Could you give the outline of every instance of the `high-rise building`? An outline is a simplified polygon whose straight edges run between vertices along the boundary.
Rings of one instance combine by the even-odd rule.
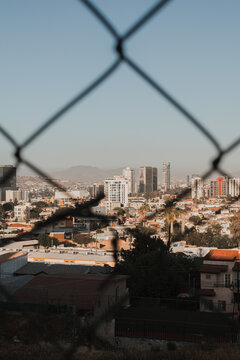
[[[103,184],[99,184],[95,183],[89,187],[89,191],[91,198],[95,198],[100,194],[104,192],[104,186]]]
[[[219,177],[215,180],[212,180],[210,183],[210,197],[225,197],[229,194],[228,187],[228,179],[226,178]]]
[[[231,195],[233,197],[239,196],[240,194],[240,178],[231,178],[233,179],[229,179],[229,195]]]
[[[6,190],[17,190],[16,185],[16,167],[15,167],[11,165],[0,165],[0,201],[5,201],[5,194]],[[1,182],[5,181],[4,182],[4,183]],[[6,178],[7,176],[7,180]]]
[[[204,183],[202,178],[196,175],[193,175],[192,178],[191,189],[191,193],[192,199],[197,200],[198,200],[204,197]]]
[[[114,209],[116,207],[127,207],[128,205],[128,180],[120,176],[114,176],[116,177],[110,179],[106,179],[104,183],[104,189],[105,199],[107,203],[107,209],[110,210]]]
[[[134,194],[136,191],[135,186],[136,188],[135,183],[135,170],[131,169],[128,167],[124,169],[123,170],[123,177],[128,180],[128,190],[129,194]]]
[[[29,201],[29,191],[22,190],[18,189],[20,190],[5,190],[5,200],[6,202],[23,201]]]
[[[156,167],[142,166],[144,167],[140,167],[139,174],[139,192],[142,193],[150,193],[157,190],[158,178],[158,171]]]
[[[153,191],[157,191],[158,189],[158,170],[155,166],[153,169]]]
[[[166,191],[170,190],[170,162],[163,162],[162,169],[162,184],[164,191]]]

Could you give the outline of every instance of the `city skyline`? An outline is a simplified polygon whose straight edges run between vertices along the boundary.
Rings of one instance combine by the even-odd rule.
[[[113,167],[124,167],[126,163],[135,168],[152,159],[152,166],[158,166],[159,155],[175,164],[175,172],[205,172],[216,155],[214,148],[197,130],[132,72],[123,65],[108,81],[80,105],[76,107],[24,151],[26,158],[46,171],[53,168],[70,167],[78,164]],[[105,30],[80,3],[59,1],[33,3],[30,7],[27,0],[21,1],[21,5],[15,0],[0,3],[1,22],[0,29],[3,58],[0,92],[2,101],[1,124],[20,142],[97,76],[108,66],[114,57],[113,46]],[[193,5],[190,0],[175,2],[166,8],[129,41],[128,50],[148,73],[184,105],[226,147],[236,138],[239,109],[236,95],[239,91],[239,52],[238,41],[240,4],[236,2],[230,7],[222,1],[200,2]],[[107,1],[99,1],[98,5],[122,32],[155,2],[141,0],[134,4],[124,1],[113,6]],[[1,135],[0,148],[2,163],[13,161],[13,148]],[[232,173],[238,166],[239,148],[224,159],[223,166],[226,171]],[[89,29],[86,37],[85,28]],[[54,17],[54,28],[51,24]]]

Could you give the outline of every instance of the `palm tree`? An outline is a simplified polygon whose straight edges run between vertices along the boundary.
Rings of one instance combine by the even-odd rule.
[[[170,245],[173,232],[173,225],[175,220],[179,217],[181,213],[181,209],[177,208],[176,208],[173,206],[169,206],[169,203],[167,203],[166,202],[165,207],[162,212],[162,217],[165,218],[166,224],[167,224],[168,234],[168,248]]]

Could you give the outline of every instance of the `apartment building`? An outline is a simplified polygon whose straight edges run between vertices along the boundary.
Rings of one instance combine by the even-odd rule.
[[[128,206],[128,180],[123,177],[119,176],[115,176],[114,178],[110,179],[106,179],[104,183],[104,192],[106,199],[107,210],[110,211],[117,207],[121,207],[121,206],[125,207]]]
[[[228,250],[216,249],[210,251],[204,258],[203,264],[200,269],[201,283],[201,287],[199,292],[200,296],[200,311],[217,312],[234,313],[238,311],[239,289],[240,282],[239,278],[240,266],[240,254],[238,250]]]
[[[135,185],[135,170],[131,169],[128,167],[122,170],[124,171],[122,172],[124,179],[125,177],[128,181],[128,190],[129,194],[134,194],[136,192]]]
[[[142,193],[150,193],[157,190],[158,178],[158,169],[154,167],[146,166],[142,166],[144,167],[140,167],[139,174],[139,192]]]
[[[228,179],[226,178],[219,177],[215,180],[212,180],[210,183],[210,197],[226,197],[228,194],[229,193],[228,188]]]
[[[197,200],[198,200],[204,197],[204,183],[202,178],[196,175],[194,175],[192,176],[191,187],[191,193],[192,199]]]
[[[162,167],[162,185],[164,189],[164,191],[166,191],[170,190],[170,162],[163,162]]]

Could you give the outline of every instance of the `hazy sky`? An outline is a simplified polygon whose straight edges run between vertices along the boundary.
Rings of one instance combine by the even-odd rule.
[[[171,161],[173,174],[202,172],[207,169],[209,162],[215,155],[215,149],[193,125],[123,63],[115,74],[94,92],[57,122],[24,151],[24,155],[46,170],[79,165],[90,165],[108,168],[112,167],[150,165],[161,167],[162,161]],[[44,121],[109,66],[115,58],[113,39],[88,10],[78,0],[8,0],[0,2],[0,42],[1,46],[0,87],[0,123],[21,142]],[[205,125],[225,147],[239,136],[240,95],[240,49],[239,45],[240,25],[240,0],[174,0],[128,41],[126,48],[128,54]],[[95,2],[112,21],[120,32],[124,32],[144,11],[157,2],[148,0],[96,0]],[[224,169],[240,174],[239,163],[240,147],[224,160]],[[12,148],[0,134],[0,163],[13,163]]]

